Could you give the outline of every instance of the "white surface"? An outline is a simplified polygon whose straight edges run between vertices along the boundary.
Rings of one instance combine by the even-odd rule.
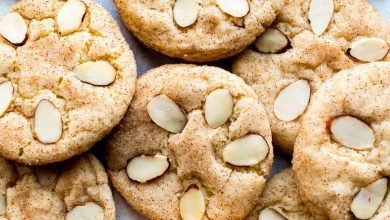
[[[137,63],[138,71],[138,76],[150,69],[165,64],[182,62],[179,60],[170,58],[149,49],[136,40],[125,28],[122,22],[120,21],[118,13],[112,1],[113,0],[93,0],[98,3],[99,3],[109,11],[118,23],[126,39],[134,53]],[[114,198],[116,202],[117,210],[117,220],[142,220],[146,219],[132,210],[118,193],[114,191]],[[369,0],[379,11],[386,16],[390,22],[390,0]],[[290,158],[279,155],[276,155],[275,161],[273,169],[273,174],[289,165]],[[7,12],[9,7],[18,0],[0,0],[0,14],[3,14]],[[226,69],[230,69],[230,60],[228,59],[224,61],[211,63],[208,65],[214,65],[222,67]],[[98,148],[93,150],[99,152]]]

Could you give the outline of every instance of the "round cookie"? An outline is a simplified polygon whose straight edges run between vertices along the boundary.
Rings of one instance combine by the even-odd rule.
[[[342,71],[324,84],[313,97],[311,105],[307,112],[297,139],[294,151],[293,168],[296,182],[303,200],[313,213],[336,220],[351,219],[360,219],[381,220],[390,218],[390,187],[388,183],[390,174],[390,154],[389,141],[390,109],[388,104],[390,100],[390,62],[382,62],[363,65],[347,70]]]
[[[284,0],[273,0],[267,1],[257,0],[253,1],[241,0],[224,0],[210,1],[182,0],[172,1],[166,0],[148,1],[114,0],[122,19],[129,30],[141,41],[146,45],[160,52],[172,57],[177,57],[188,61],[197,62],[205,62],[229,57],[243,50],[250,44],[264,31],[265,27],[271,25],[284,4]]]
[[[114,20],[102,7],[89,1],[71,0],[66,1],[52,0],[21,0],[11,8],[11,12],[0,18],[0,156],[28,164],[44,164],[64,160],[86,151],[107,134],[120,122],[130,102],[135,89],[136,67],[133,55]]]
[[[189,65],[166,65],[149,71],[138,80],[135,97],[125,117],[108,140],[107,153],[108,172],[113,185],[123,196],[131,206],[141,213],[152,219],[243,219],[256,204],[271,168],[273,157],[271,134],[266,114],[252,89],[236,76],[222,69],[214,67]]]
[[[289,0],[272,27],[267,29],[265,33],[258,38],[253,48],[247,50],[237,58],[233,64],[232,71],[243,79],[255,90],[268,113],[273,134],[273,143],[286,153],[292,153],[296,137],[300,127],[302,119],[310,102],[311,96],[320,86],[324,82],[340,70],[350,68],[366,61],[389,60],[390,27],[383,17],[372,8],[365,0],[344,0],[334,1],[334,10],[331,21],[326,30],[320,34],[315,32],[309,21],[309,15],[317,0]],[[329,0],[324,0],[322,7]]]
[[[2,174],[0,178],[0,218],[5,219],[59,219],[74,220],[78,219],[93,220],[115,220],[115,206],[105,170],[98,160],[91,154],[87,154],[67,161],[62,163],[43,166],[26,166],[14,163],[1,158],[0,161],[0,169]]]
[[[267,183],[257,205],[246,219],[249,220],[308,220],[321,219],[325,220],[327,218],[322,218],[319,216],[315,216],[311,215],[309,211],[303,202],[300,198],[299,194],[298,189],[294,181],[291,168],[286,168],[279,173],[272,177]]]

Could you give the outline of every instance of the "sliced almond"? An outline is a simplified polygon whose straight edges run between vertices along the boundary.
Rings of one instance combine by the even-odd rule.
[[[13,44],[17,45],[21,44],[25,41],[27,34],[27,25],[21,15],[15,12],[13,12],[1,17],[0,22],[0,34],[6,39]]]
[[[57,142],[60,138],[62,134],[62,123],[61,114],[51,101],[45,99],[40,101],[36,108],[35,113],[34,119],[35,123],[35,132],[39,141],[45,144],[49,144]]]
[[[387,42],[382,39],[378,38],[372,38],[366,37],[355,41],[351,44],[349,50],[348,48],[348,53],[352,56],[361,61],[366,62],[370,62],[382,60],[388,53],[389,51],[389,46]]]
[[[160,95],[155,97],[148,103],[147,110],[151,118],[157,125],[166,130],[173,133],[180,133],[183,129],[187,122],[186,116],[181,110],[179,106],[172,100],[168,97],[164,95]]]
[[[205,114],[205,118],[207,122],[211,128],[216,128],[224,124],[229,118],[233,111],[233,98],[229,90],[223,89],[217,89],[209,94],[206,99],[204,108]]]
[[[15,12],[13,12],[1,17],[0,22],[0,34],[7,40],[13,44],[18,45],[24,42],[27,36],[27,25],[22,16]]]
[[[116,77],[116,70],[112,65],[105,61],[89,61],[75,67],[73,71],[74,72],[76,77],[81,81],[92,85],[99,86],[106,86],[111,84],[115,81]]]
[[[127,173],[130,179],[137,182],[141,183],[145,183],[155,179],[163,175],[168,169],[170,165],[169,161],[167,157],[162,155],[158,155],[148,156],[143,155],[132,158],[129,162],[127,166]]]
[[[82,1],[78,0],[68,0],[61,8],[58,13],[57,18],[57,23],[59,31],[61,35],[65,35],[73,32],[78,30],[80,27],[83,19],[86,12],[86,7],[84,3]]]
[[[336,118],[332,120],[330,127],[330,131],[334,140],[343,146],[351,148],[357,150],[367,150],[373,148],[375,140],[374,132],[366,123],[354,117],[348,116],[342,116]]]
[[[297,80],[289,85],[280,92],[275,100],[274,105],[274,113],[276,117],[280,120],[285,121],[292,121],[296,119],[304,113],[309,103],[311,94],[310,83],[306,80]]]
[[[333,16],[334,10],[334,4],[333,0],[312,0],[310,6],[308,14],[308,18],[313,31],[318,36],[324,33],[328,27]]]
[[[267,28],[265,32],[257,38],[257,39],[254,44],[257,49],[261,52],[266,53],[276,53],[281,51],[287,47],[290,43],[290,42],[286,35],[284,34],[279,30],[275,28]]]
[[[243,17],[247,15],[249,11],[249,4],[247,0],[216,0],[217,3],[220,9],[224,12],[234,17]]]
[[[8,81],[5,82],[1,83],[0,84],[0,117],[4,115],[4,114],[8,109],[12,101],[13,97],[13,86],[12,82]]]
[[[197,20],[199,13],[200,8],[198,0],[177,0],[173,8],[173,13],[174,19],[177,25],[181,27],[187,27],[193,24]]]
[[[204,196],[201,190],[195,185],[191,185],[182,196],[180,202],[180,214],[183,220],[200,220],[204,217],[206,207],[205,206],[205,201]]]
[[[258,220],[288,220],[276,211],[273,209],[269,208],[265,208],[260,212]]]
[[[89,202],[84,205],[74,207],[71,211],[67,213],[65,219],[68,220],[103,220],[104,218],[104,213],[102,207],[93,202]]]
[[[361,189],[359,193],[355,196],[351,204],[351,210],[355,217],[359,219],[368,219],[372,217],[376,212],[383,200],[385,196],[388,189],[388,178],[382,178],[372,183]]]
[[[39,183],[43,186],[48,186],[52,184],[56,179],[58,174],[58,170],[54,167],[43,167],[37,166],[35,169],[35,174],[37,178]]]
[[[3,217],[5,215],[6,211],[6,202],[5,197],[4,195],[0,195],[0,217]]]
[[[269,147],[266,141],[262,136],[256,135],[248,135],[232,142],[226,146],[223,152],[223,160],[228,163],[232,165],[239,166],[253,166],[259,163],[264,160],[267,156],[269,152]]]

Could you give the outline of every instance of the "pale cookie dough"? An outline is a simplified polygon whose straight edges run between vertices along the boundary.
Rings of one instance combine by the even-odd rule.
[[[135,97],[124,119],[109,139],[107,149],[108,174],[113,184],[131,206],[141,213],[152,219],[243,219],[256,204],[270,171],[273,159],[273,151],[271,141],[271,133],[265,111],[252,89],[239,78],[222,69],[214,67],[189,65],[166,65],[147,72],[138,81]]]
[[[390,108],[388,104],[390,100],[390,62],[382,62],[363,65],[347,70],[342,71],[323,85],[314,96],[307,112],[297,139],[294,152],[293,165],[294,176],[302,199],[313,213],[334,220],[364,219],[377,220],[390,219],[390,188],[389,184],[390,168]]]
[[[322,0],[287,0],[287,4],[281,12],[272,28],[268,28],[256,41],[252,49],[247,50],[237,58],[233,64],[232,71],[243,79],[254,89],[265,106],[269,116],[273,135],[274,144],[286,153],[292,153],[294,144],[302,119],[309,104],[311,95],[317,90],[322,83],[339,71],[363,63],[382,60],[390,60],[389,48],[390,44],[390,26],[379,13],[374,10],[365,0]],[[326,5],[328,1],[334,6],[329,22],[321,34],[311,25],[318,18],[311,18],[309,22],[309,15],[315,12],[317,2],[321,2],[319,6],[323,10],[318,14],[326,18]]]
[[[283,7],[285,0],[202,0],[145,0],[114,0],[115,3],[124,22],[129,30],[142,42],[153,49],[172,57],[177,57],[188,61],[197,62],[203,62],[221,59],[234,55],[241,51],[254,41],[264,30],[266,26],[270,26]]]
[[[120,122],[131,100],[135,90],[136,67],[133,55],[114,20],[102,7],[89,1],[71,0],[67,1],[51,0],[21,0],[12,7],[10,13],[0,17],[0,156],[28,164],[44,164],[61,161],[86,151],[107,134]]]
[[[108,184],[108,178],[103,166],[100,163],[92,154],[87,154],[79,157],[73,158],[65,162],[43,166],[26,166],[14,163],[1,158],[0,163],[1,176],[0,179],[0,219],[29,219],[52,220],[60,219],[71,220],[115,220],[115,207],[112,195],[111,190]]]
[[[286,168],[277,174],[268,181],[264,190],[257,205],[246,219],[247,220],[325,220],[327,219],[320,216],[313,216],[306,207],[299,195],[298,189],[294,181],[291,168]]]

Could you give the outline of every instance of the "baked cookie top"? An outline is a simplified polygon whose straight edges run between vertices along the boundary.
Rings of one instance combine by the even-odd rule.
[[[127,28],[140,40],[149,47],[172,57],[177,57],[188,61],[199,62],[203,62],[221,59],[231,56],[241,51],[250,44],[264,31],[265,27],[272,23],[283,6],[285,0],[213,0],[206,0],[202,1],[194,0],[149,0],[145,1],[141,0],[114,0],[115,3]]]
[[[55,219],[78,220],[82,219],[89,220],[115,220],[115,207],[108,181],[107,175],[104,168],[96,158],[92,154],[89,154],[74,158],[62,163],[43,166],[26,166],[14,163],[1,158],[0,163],[1,176],[0,177],[0,219],[34,219],[51,220]]]
[[[364,219],[381,220],[390,218],[390,196],[389,192],[390,160],[390,135],[389,131],[390,121],[390,108],[388,104],[390,100],[390,62],[382,62],[363,65],[341,72],[324,84],[314,96],[305,118],[295,146],[293,164],[295,179],[303,200],[313,213],[336,220],[351,219]]]
[[[110,131],[122,118],[128,106],[135,89],[136,69],[134,58],[132,53],[111,16],[100,6],[89,1],[71,0],[66,1],[52,0],[21,0],[11,8],[11,12],[0,18],[0,156],[28,164],[43,164],[64,160],[87,150]]]
[[[254,89],[265,106],[269,117],[275,145],[285,152],[292,153],[295,140],[311,96],[319,87],[322,83],[339,71],[363,63],[382,60],[390,60],[389,50],[390,36],[390,26],[379,13],[375,11],[366,0],[287,0],[287,3],[276,20],[272,27],[268,28],[255,42],[253,48],[247,50],[235,60],[232,71],[241,77]]]
[[[273,151],[271,141],[271,133],[265,111],[252,89],[236,76],[222,69],[214,67],[189,65],[166,65],[149,71],[138,80],[136,94],[127,114],[108,141],[107,152],[108,172],[113,185],[136,210],[152,219],[243,219],[256,204],[271,168],[273,159]]]
[[[253,210],[248,217],[247,220],[308,220],[321,219],[325,220],[327,218],[323,218],[320,216],[315,216],[311,215],[309,211],[303,202],[300,198],[299,194],[298,189],[294,181],[291,168],[286,168],[271,178],[267,183],[261,196],[257,206]]]

